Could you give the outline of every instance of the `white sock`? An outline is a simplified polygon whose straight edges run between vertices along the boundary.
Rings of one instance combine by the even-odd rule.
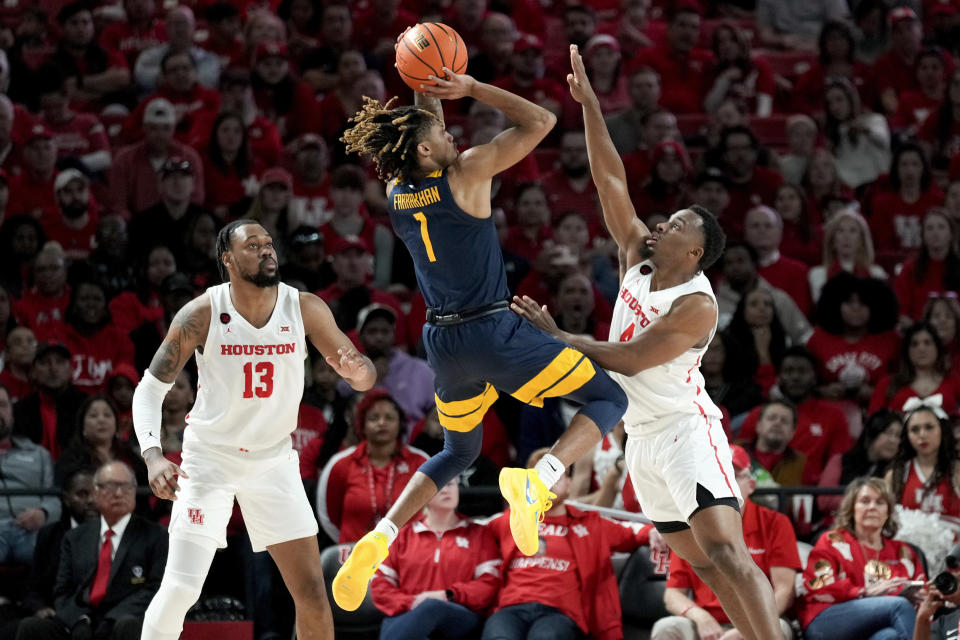
[[[394,542],[398,535],[399,531],[397,526],[392,521],[385,517],[376,524],[374,531],[381,533],[387,537],[387,545],[389,546]]]
[[[558,481],[565,471],[565,465],[556,457],[551,454],[546,453],[538,462],[534,467],[545,486],[549,489]]]

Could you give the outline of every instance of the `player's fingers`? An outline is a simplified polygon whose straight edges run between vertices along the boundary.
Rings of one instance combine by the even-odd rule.
[[[184,478],[185,478],[189,479],[189,475],[184,472],[180,467],[175,465],[175,473]]]
[[[332,356],[326,356],[325,359],[329,365],[335,369],[338,369],[340,364],[340,359]]]

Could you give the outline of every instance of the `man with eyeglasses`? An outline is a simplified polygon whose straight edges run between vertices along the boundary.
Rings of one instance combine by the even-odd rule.
[[[114,461],[101,466],[94,476],[94,501],[100,514],[100,518],[90,518],[64,535],[55,591],[54,617],[33,617],[22,620],[17,635],[17,640],[139,640],[144,613],[163,576],[167,555],[167,537],[163,527],[133,514],[137,484],[133,471],[124,463]]]

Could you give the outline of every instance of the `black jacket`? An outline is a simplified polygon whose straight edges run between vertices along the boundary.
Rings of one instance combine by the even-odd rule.
[[[54,589],[59,565],[60,553],[63,537],[70,529],[70,516],[66,515],[56,521],[46,525],[38,531],[31,570],[26,583],[26,592],[22,602],[23,606],[29,613],[34,614],[40,609],[54,606]]]
[[[96,623],[103,620],[117,620],[128,615],[142,618],[150,601],[159,587],[165,567],[168,547],[168,536],[164,527],[132,514],[111,564],[111,573],[105,596],[96,609],[90,606],[89,597],[96,572],[99,554],[101,518],[93,518],[68,532],[64,536],[54,595],[56,615],[68,628],[72,628],[81,616],[87,615]]]
[[[77,422],[77,415],[82,404],[89,396],[71,385],[61,393],[56,400],[57,422],[57,431],[56,438],[62,451],[66,449],[73,437]],[[14,434],[25,436],[37,444],[41,444],[43,433],[39,392],[34,392],[17,402],[14,408]]]

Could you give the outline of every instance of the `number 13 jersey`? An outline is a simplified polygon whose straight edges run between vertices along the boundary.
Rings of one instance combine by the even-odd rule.
[[[226,283],[207,289],[211,307],[210,325],[202,353],[195,352],[199,374],[196,403],[187,415],[187,428],[184,433],[184,449],[193,444],[233,447],[247,451],[273,449],[290,436],[297,426],[299,406],[304,386],[304,360],[306,356],[306,342],[298,291],[280,282],[275,307],[266,325],[259,329],[254,327],[236,311],[230,297],[230,284]]]
[[[628,410],[623,418],[627,434],[642,437],[651,435],[676,422],[677,414],[703,415],[719,419],[723,415],[704,389],[704,380],[699,369],[701,358],[716,330],[716,320],[705,344],[702,348],[691,348],[674,359],[631,376],[610,372],[611,376],[622,386],[629,400]],[[695,293],[704,293],[717,303],[709,281],[701,272],[686,283],[658,291],[651,291],[651,281],[656,268],[651,261],[644,261],[628,270],[624,276],[612,318],[609,341],[627,342],[646,331],[663,316],[667,314],[676,300],[683,296]]]

